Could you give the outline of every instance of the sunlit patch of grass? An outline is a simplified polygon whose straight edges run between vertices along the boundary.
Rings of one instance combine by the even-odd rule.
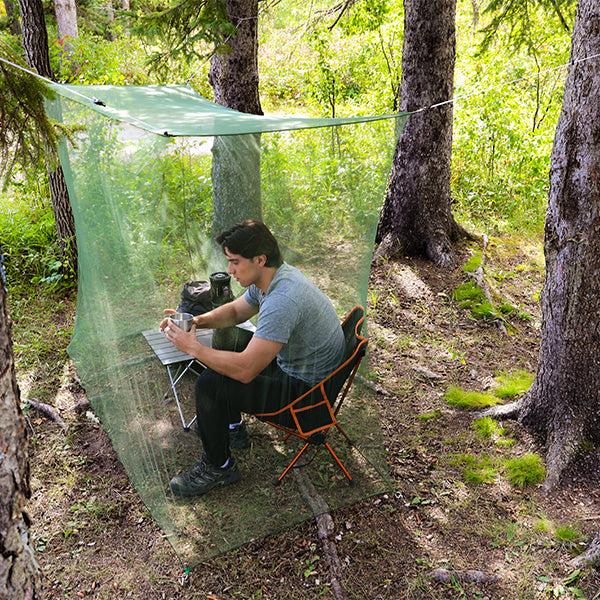
[[[520,370],[512,373],[503,374],[497,378],[499,384],[493,393],[500,398],[507,398],[519,396],[526,392],[532,385],[535,375],[524,370]]]
[[[450,405],[463,408],[478,408],[496,405],[500,402],[500,399],[492,394],[473,391],[466,391],[456,386],[451,386],[444,395],[444,396]]]
[[[528,453],[521,457],[513,459],[507,461],[505,465],[507,476],[512,485],[522,489],[536,484],[542,481],[545,477],[545,469],[538,454]]]
[[[476,486],[484,483],[490,483],[494,481],[498,475],[499,469],[497,461],[487,456],[476,457],[468,454],[453,455],[449,463],[462,467],[462,474],[466,482]]]
[[[473,422],[473,427],[479,436],[484,439],[496,438],[504,435],[505,429],[495,420],[489,417],[483,417]]]

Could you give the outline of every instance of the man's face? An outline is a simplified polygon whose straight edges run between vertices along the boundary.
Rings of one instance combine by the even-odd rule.
[[[257,282],[261,272],[260,268],[261,262],[261,257],[255,257],[251,259],[246,258],[238,254],[233,254],[225,247],[225,255],[228,261],[228,267],[227,272],[235,278],[242,287],[248,287],[252,284]]]

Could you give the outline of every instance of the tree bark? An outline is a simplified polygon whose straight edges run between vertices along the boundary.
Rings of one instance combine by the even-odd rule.
[[[13,600],[33,600],[41,597],[41,578],[39,566],[35,559],[29,532],[30,520],[24,508],[30,495],[27,436],[24,418],[19,403],[19,391],[16,380],[10,332],[10,322],[6,301],[6,292],[2,276],[0,271],[0,447],[2,454],[0,465],[0,598],[9,598]]]
[[[212,58],[209,79],[215,93],[215,102],[232,109],[251,114],[263,115],[259,96],[258,51],[258,0],[227,0],[226,7],[229,20],[237,29],[237,33],[223,41],[223,45]],[[215,137],[213,147],[212,181],[213,185],[213,231],[217,234],[234,224],[248,218],[262,219],[260,180],[260,134],[229,137],[225,136]]]
[[[452,102],[411,115],[396,145],[391,177],[378,229],[376,241],[409,255],[422,255],[439,264],[449,266],[454,263],[454,254],[451,241],[463,232],[454,221],[451,212],[451,192],[450,187],[453,111]],[[400,111],[409,112],[453,99],[455,57],[455,26],[456,0],[441,0],[437,3],[426,0],[405,0],[404,5],[405,12]]]
[[[41,75],[49,79],[54,79],[49,57],[48,39],[42,4],[41,0],[19,0],[23,33],[23,46],[27,63]],[[75,272],[77,271],[77,250],[74,219],[62,168],[48,163],[47,167],[51,197],[56,224],[59,245],[63,257]]]
[[[78,35],[77,12],[74,0],[54,0],[54,7],[57,23],[58,34],[59,38],[63,38],[67,37],[71,39],[76,39]]]
[[[549,198],[545,226],[545,246],[546,268],[544,289],[541,297],[542,323],[538,368],[533,385],[516,407],[519,419],[545,441],[547,470],[546,489],[552,489],[567,477],[574,461],[587,446],[600,444],[600,290],[600,61],[596,58],[572,64],[567,75],[562,111],[557,126],[551,160]],[[579,0],[573,33],[571,57],[573,61],[600,54],[600,6],[596,0]]]

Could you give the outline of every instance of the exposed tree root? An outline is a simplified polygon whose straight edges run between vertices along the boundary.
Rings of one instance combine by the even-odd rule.
[[[547,493],[552,491],[559,486],[565,476],[571,468],[581,449],[581,443],[584,438],[583,431],[583,425],[574,420],[550,435],[546,442],[545,462],[546,466],[546,478],[543,485],[543,490]],[[479,413],[479,417],[489,417],[504,420],[512,419],[524,423],[524,413],[528,397],[527,394],[517,401],[504,405],[493,406]]]
[[[569,564],[574,568],[596,567],[600,565],[600,531],[594,538],[585,552],[574,558]]]
[[[453,581],[460,581],[466,583],[474,583],[480,585],[499,582],[500,578],[498,576],[490,574],[477,570],[451,570],[442,568],[438,568],[430,573],[430,577],[435,581],[441,583],[450,583]]]
[[[57,423],[65,431],[68,427],[56,409],[50,405],[46,404],[34,399],[27,399],[26,402],[28,403],[39,412],[45,415],[53,421]]]
[[[371,264],[374,265],[378,264],[378,263],[394,256],[398,246],[398,240],[392,233],[388,233],[380,242],[374,252]]]
[[[494,301],[492,297],[490,286],[485,278],[484,270],[487,248],[489,241],[488,236],[484,234],[482,237],[483,250],[482,248],[482,262],[474,272],[468,272],[468,275],[472,277],[477,285],[482,289],[486,299],[493,308],[497,312]],[[498,327],[504,334],[508,336],[508,333],[504,324],[501,319],[496,319],[495,322]]]
[[[504,405],[493,406],[479,413],[478,417],[488,417],[502,420],[506,420],[510,419],[515,420],[519,420],[521,410],[523,403],[523,398],[522,398],[514,402]]]
[[[329,569],[331,587],[335,600],[347,600],[347,597],[340,583],[340,579],[342,574],[342,569],[334,539],[331,536],[334,530],[334,524],[326,503],[318,493],[312,483],[303,470],[299,469],[294,469],[296,480],[302,495],[312,509],[317,524],[318,534]]]

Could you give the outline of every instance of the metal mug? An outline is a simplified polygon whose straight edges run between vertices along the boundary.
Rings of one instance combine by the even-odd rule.
[[[174,313],[169,316],[170,320],[179,327],[183,330],[187,332],[191,330],[193,325],[193,315],[189,313]]]

